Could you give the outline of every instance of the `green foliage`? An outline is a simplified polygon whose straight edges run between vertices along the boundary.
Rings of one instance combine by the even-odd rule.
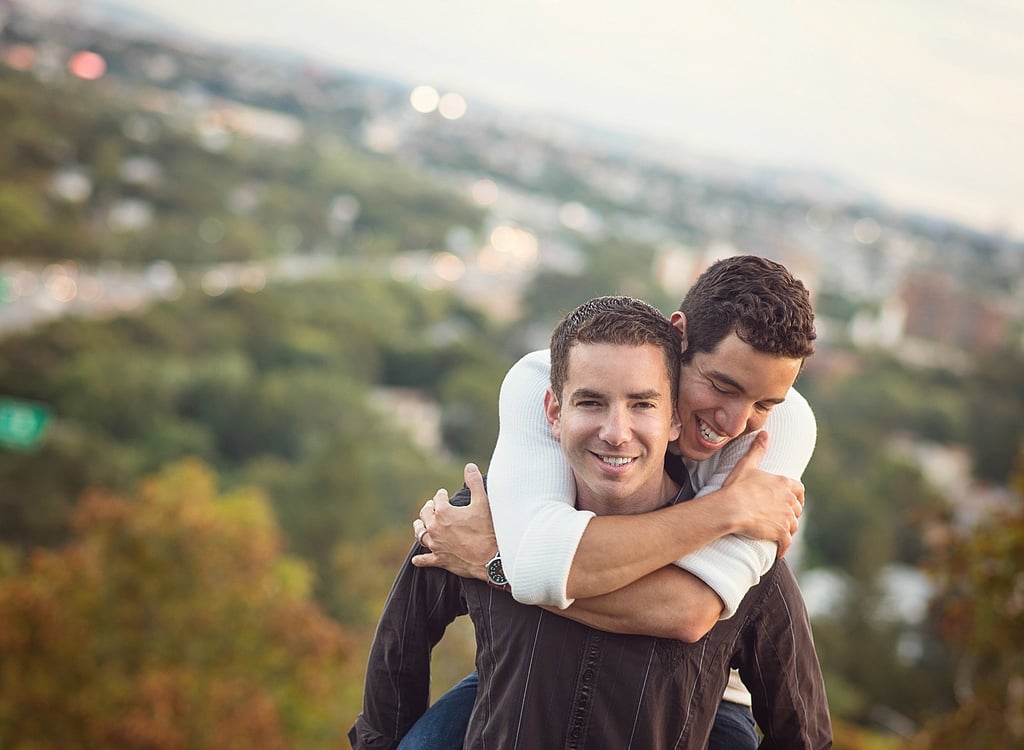
[[[1019,646],[1024,628],[1024,578],[1019,561],[1024,560],[1024,454],[1021,450],[1012,480],[1015,495],[1008,507],[964,533],[950,529],[950,543],[937,548],[932,566],[942,589],[936,605],[941,631],[959,659],[957,709],[932,721],[916,740],[914,748],[969,747],[981,750],[1019,746],[1024,739],[1024,654]]]
[[[989,473],[1008,465],[1006,453],[1020,444],[1020,411],[1024,406],[1016,357],[1004,354],[961,377],[945,371],[910,368],[883,357],[859,356],[855,371],[822,379],[812,368],[801,380],[799,388],[814,406],[820,432],[814,458],[804,476],[809,504],[803,527],[805,564],[841,570],[850,586],[840,611],[815,619],[816,643],[825,674],[834,716],[865,726],[885,725],[888,717],[908,726],[921,725],[943,711],[952,711],[956,661],[965,649],[944,625],[940,630],[934,617],[919,624],[899,623],[879,612],[882,569],[894,561],[920,567],[932,556],[937,530],[946,528],[952,515],[948,503],[971,503],[971,498],[949,496],[949,488],[931,486],[897,449],[898,441],[963,444],[978,463],[984,450]],[[974,741],[953,741],[940,722],[934,736],[944,746],[975,746]],[[969,712],[983,710],[980,702],[959,714],[966,724],[948,729],[954,735],[980,719]],[[977,586],[963,574],[957,590],[965,597]],[[949,553],[965,567],[969,554],[984,557],[975,550]],[[1007,642],[990,650],[989,659],[1011,652]],[[915,643],[912,658],[901,652],[900,644]],[[1003,550],[1005,560],[1022,558],[1018,550]]]
[[[504,362],[492,360],[484,362],[473,363],[451,371],[440,386],[440,397],[443,410],[443,432],[446,444],[461,455],[479,457],[478,462],[485,461],[490,458],[497,436],[495,417],[497,413],[497,398],[501,383],[507,369]]]
[[[308,599],[308,571],[296,559],[285,557],[269,506],[259,494],[246,489],[218,497],[212,475],[199,464],[184,462],[145,482],[134,502],[89,492],[75,511],[75,543],[60,551],[36,553],[25,571],[0,580],[0,744],[12,750],[66,747],[174,748],[337,748],[345,730],[337,706],[352,668],[352,643],[344,631],[326,618]]]
[[[888,613],[884,594],[876,580],[845,576],[846,595],[835,611],[814,619],[815,644],[825,679],[833,715],[863,726],[883,727],[889,730],[913,726],[952,706],[952,664],[939,636],[928,623],[914,624],[904,622]]]
[[[30,257],[34,255],[33,247],[44,233],[46,221],[41,205],[29,194],[18,186],[0,183],[0,252],[4,255]]]
[[[62,320],[31,336],[0,341],[0,392],[41,401],[54,410],[53,436],[34,454],[0,453],[0,480],[18,491],[0,495],[0,539],[25,549],[65,539],[70,500],[88,487],[101,486],[124,492],[141,476],[182,457],[200,457],[229,481],[261,486],[268,494],[294,551],[314,564],[317,595],[324,593],[333,547],[343,540],[363,539],[392,524],[405,522],[423,498],[458,475],[457,467],[413,444],[400,419],[371,406],[370,388],[397,386],[412,389],[441,410],[446,449],[462,459],[486,462],[497,433],[496,394],[508,361],[494,349],[488,322],[449,297],[393,283],[361,279],[327,278],[293,285],[271,285],[259,294],[235,293],[213,298],[195,295],[151,307],[140,315],[106,321]]]
[[[1017,351],[1006,351],[979,359],[975,372],[965,385],[968,393],[967,406],[969,422],[963,442],[970,446],[976,475],[981,479],[1002,484],[1010,476],[1020,451],[1024,448],[1024,376],[1024,353]],[[984,425],[984,429],[978,429],[978,425]]]
[[[1024,395],[1012,367],[980,368],[978,373],[958,378],[946,372],[912,369],[886,358],[860,356],[856,371],[823,379],[812,370],[802,377],[798,387],[814,406],[819,428],[818,446],[804,478],[810,503],[806,531],[808,565],[830,565],[869,578],[886,561],[897,560],[913,564],[922,561],[921,532],[926,524],[944,513],[943,488],[933,487],[895,451],[895,438],[910,438],[912,442],[964,444],[976,459],[981,445],[992,447],[987,428],[1015,450],[1021,442],[1020,423],[1012,419],[1024,406]],[[1001,416],[982,421],[987,430],[978,430],[982,389],[990,411],[1001,410]],[[1008,461],[1000,482],[1010,474]],[[998,455],[1007,453],[1004,445]]]

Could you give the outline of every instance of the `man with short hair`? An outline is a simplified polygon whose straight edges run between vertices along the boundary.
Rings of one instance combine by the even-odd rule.
[[[717,619],[731,616],[746,592],[787,548],[796,524],[747,533],[727,528],[736,512],[757,515],[760,503],[773,496],[784,502],[803,495],[797,482],[813,452],[816,430],[812,411],[792,385],[806,358],[813,353],[813,311],[806,288],[782,265],[758,256],[736,256],[712,264],[688,291],[672,321],[680,333],[684,359],[679,408],[683,431],[666,463],[689,473],[699,498],[695,501],[645,515],[595,517],[573,506],[573,482],[568,467],[535,404],[548,383],[548,352],[531,353],[513,367],[503,383],[499,407],[501,430],[490,468],[489,486],[494,508],[497,543],[478,471],[467,466],[467,484],[475,490],[470,507],[452,507],[442,491],[417,523],[417,534],[433,552],[413,558],[414,565],[441,565],[463,576],[484,577],[485,563],[492,569],[503,564],[518,601],[561,608],[563,614],[611,631],[699,640]],[[756,746],[750,695],[734,674],[719,712],[711,747]],[[450,723],[459,710],[465,716],[472,701],[472,679],[462,683],[462,706],[428,718],[435,724]],[[746,461],[782,476],[733,469],[751,445]],[[763,428],[773,436],[765,449]],[[500,546],[498,562],[490,560]],[[656,569],[664,561],[676,563]]]
[[[743,601],[736,617],[719,625],[697,645],[669,639],[608,633],[518,602],[480,581],[460,579],[439,569],[404,567],[386,604],[371,653],[363,711],[350,735],[356,748],[394,747],[425,707],[429,683],[429,653],[450,620],[469,609],[476,627],[480,683],[465,747],[701,747],[705,743],[733,661],[765,697],[762,719],[776,739],[790,747],[826,747],[827,707],[802,601],[788,568],[780,561]],[[663,316],[642,302],[605,297],[580,308],[561,323],[552,340],[553,383],[544,400],[545,416],[573,470],[579,507],[598,517],[648,512],[676,502],[691,492],[689,480],[677,482],[663,470],[666,443],[679,437],[680,426],[675,408],[678,338]],[[798,701],[792,692],[799,684],[805,692]]]

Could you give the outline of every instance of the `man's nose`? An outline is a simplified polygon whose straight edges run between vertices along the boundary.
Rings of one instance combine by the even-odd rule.
[[[720,428],[726,430],[728,437],[733,438],[738,436],[744,434],[751,429],[751,423],[753,406],[749,404],[734,404],[719,410],[718,416]]]
[[[600,435],[601,440],[610,445],[620,445],[628,441],[631,433],[628,414],[620,409],[610,409],[607,414],[605,419],[602,424]]]

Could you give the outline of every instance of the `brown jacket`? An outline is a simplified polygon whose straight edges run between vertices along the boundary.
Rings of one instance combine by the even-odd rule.
[[[440,569],[416,568],[406,561],[386,602],[370,654],[362,711],[349,735],[355,750],[393,749],[428,705],[430,652],[454,617],[469,612],[476,629],[479,688],[464,747],[468,750],[527,750],[559,748],[660,750],[704,748],[732,665],[737,667],[752,694],[754,715],[765,736],[761,748],[816,749],[832,747],[831,727],[825,691],[804,603],[795,579],[784,560],[780,560],[746,596],[734,617],[721,621],[698,643],[598,631],[532,606],[519,604],[509,595],[477,581],[463,580]]]

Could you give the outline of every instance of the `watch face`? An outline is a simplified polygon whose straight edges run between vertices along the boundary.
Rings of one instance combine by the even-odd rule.
[[[504,573],[500,556],[496,556],[486,564],[486,571],[490,582],[498,586],[503,586],[509,582]]]

